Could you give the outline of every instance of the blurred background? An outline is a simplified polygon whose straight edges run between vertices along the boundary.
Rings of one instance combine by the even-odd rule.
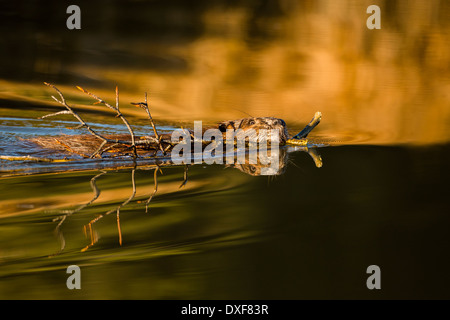
[[[315,111],[323,111],[323,122],[317,129],[318,134],[339,142],[374,144],[410,143],[415,144],[443,143],[449,141],[450,103],[450,2],[435,0],[356,1],[312,0],[247,0],[241,1],[207,0],[190,1],[174,0],[77,2],[81,10],[81,30],[67,30],[66,25],[66,9],[73,2],[51,0],[47,1],[2,1],[0,5],[0,108],[11,108],[24,103],[53,104],[50,89],[42,85],[43,80],[54,83],[65,93],[71,102],[86,106],[92,102],[74,88],[77,84],[113,101],[115,84],[119,86],[124,112],[144,117],[137,108],[129,107],[129,103],[143,98],[143,92],[149,92],[155,119],[181,121],[203,120],[211,122],[247,116],[276,116],[286,119],[290,126],[296,128],[309,121]],[[373,3],[381,7],[381,30],[370,30],[366,27],[367,7]]]

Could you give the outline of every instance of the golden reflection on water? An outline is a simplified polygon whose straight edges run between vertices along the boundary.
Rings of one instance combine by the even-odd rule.
[[[445,143],[449,141],[450,44],[449,3],[440,1],[375,1],[381,8],[382,30],[369,30],[366,26],[367,8],[373,1],[284,1],[271,1],[275,9],[273,15],[257,15],[253,7],[246,5],[208,5],[195,20],[202,31],[199,35],[186,39],[161,42],[148,40],[145,31],[112,41],[108,32],[84,30],[77,35],[70,49],[75,49],[80,58],[65,66],[61,56],[39,54],[34,55],[34,72],[51,78],[63,72],[79,76],[80,82],[58,85],[63,92],[74,98],[76,103],[88,105],[88,101],[75,90],[75,85],[82,85],[104,97],[114,101],[114,84],[119,84],[124,112],[142,115],[139,110],[128,107],[128,103],[141,99],[145,90],[150,94],[153,115],[157,119],[181,121],[205,120],[210,122],[242,117],[248,114],[255,116],[274,116],[284,118],[291,127],[297,128],[309,120],[311,114],[318,110],[324,114],[322,125],[317,129],[317,136],[343,143],[384,144],[428,144]],[[14,81],[6,78],[1,81],[0,98],[51,103],[50,92],[38,82]],[[60,35],[36,32],[37,45],[41,48],[64,45]],[[131,67],[119,59],[122,55],[124,62],[134,58],[140,61]],[[111,20],[118,17],[120,8],[112,8]],[[100,62],[112,56],[117,57],[111,65]],[[85,85],[88,79],[97,81],[95,85]]]
[[[189,182],[184,184],[183,170],[179,168],[163,168],[159,177],[158,192],[154,193],[153,169],[86,172],[23,176],[3,179],[3,194],[9,195],[7,191],[9,185],[14,198],[8,201],[17,205],[25,203],[34,208],[13,214],[2,214],[2,244],[0,248],[0,277],[34,270],[47,271],[57,270],[61,263],[65,264],[76,255],[79,264],[100,265],[111,262],[116,253],[121,261],[138,261],[167,256],[176,256],[196,252],[201,248],[230,246],[256,240],[255,235],[259,232],[255,226],[257,214],[243,204],[235,210],[244,214],[231,215],[227,212],[217,210],[217,197],[223,200],[236,195],[248,179],[237,170],[223,171],[221,167],[208,168],[219,173],[212,179],[204,179],[201,170],[197,168]],[[39,197],[20,199],[21,195],[13,192],[15,188],[33,188],[33,185],[40,185]],[[0,213],[11,213],[0,200]],[[191,202],[193,198],[204,199],[195,205]],[[30,261],[35,258],[41,259],[37,265]],[[200,210],[206,204],[212,211]],[[10,227],[7,221],[15,221]],[[29,262],[20,264],[24,259]]]

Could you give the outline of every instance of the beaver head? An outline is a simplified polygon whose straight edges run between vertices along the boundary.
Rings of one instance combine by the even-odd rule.
[[[218,127],[221,132],[226,132],[227,129],[232,129],[236,130],[241,129],[245,131],[252,129],[258,134],[260,129],[270,130],[273,129],[278,130],[279,134],[279,139],[280,143],[285,143],[289,137],[285,121],[281,119],[272,117],[252,117],[248,118],[242,118],[242,119],[226,121],[219,123],[219,127]]]

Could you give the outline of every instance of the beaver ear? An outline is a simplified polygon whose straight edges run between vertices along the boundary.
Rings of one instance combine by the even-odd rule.
[[[219,125],[219,130],[222,132],[226,132],[227,129],[235,129],[234,125],[234,121],[224,121],[226,122],[221,122]]]

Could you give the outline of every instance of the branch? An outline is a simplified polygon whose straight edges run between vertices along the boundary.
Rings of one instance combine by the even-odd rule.
[[[117,85],[116,87],[116,104],[117,105],[113,106],[106,102],[102,99],[94,94],[79,86],[77,86],[78,89],[83,92],[92,97],[100,103],[104,104],[107,107],[113,110],[117,113],[116,117],[118,117],[123,121],[127,128],[131,136],[131,142],[133,149],[133,154],[136,159],[137,155],[135,140],[135,136],[133,131],[128,121],[127,120],[120,111],[119,108],[119,94]],[[95,151],[98,153],[100,150]]]
[[[291,139],[302,139],[306,138],[311,131],[320,123],[322,115],[321,112],[316,112],[313,118],[307,126],[300,132]]]
[[[40,119],[44,119],[45,118],[59,115],[64,114],[70,114],[72,113],[67,110],[62,110],[64,111],[60,111],[55,113],[42,116]]]
[[[65,162],[72,161],[74,160],[68,159],[58,159],[42,158],[29,156],[8,156],[0,155],[0,160],[17,161],[22,161],[41,162]]]
[[[166,150],[168,149],[164,149],[162,145],[160,136],[159,136],[154,122],[149,109],[148,105],[147,92],[145,92],[145,102],[133,103],[133,102],[130,104],[140,107],[145,110],[147,114],[153,129],[155,136],[156,140],[157,139],[159,147],[163,154],[164,155],[166,154]]]
[[[131,135],[131,141],[120,140],[116,139],[109,139],[98,133],[89,126],[67,103],[64,96],[58,88],[52,84],[44,82],[44,84],[54,89],[59,95],[60,99],[53,96],[52,97],[55,101],[64,106],[66,110],[46,115],[40,118],[42,119],[54,116],[66,114],[70,114],[76,118],[80,123],[75,129],[85,127],[89,133],[102,140],[100,147],[88,158],[92,158],[104,152],[107,148],[103,150],[101,149],[108,143],[130,145],[133,149],[133,155],[136,159],[137,155],[136,145],[143,145],[151,143],[160,143],[159,140],[152,137],[147,137],[144,140],[136,141],[134,133],[129,123],[119,110],[119,96],[118,87],[116,87],[116,106],[111,105],[92,93],[78,86],[77,87],[78,89],[92,97],[109,108],[116,111],[117,115],[116,116],[121,118]]]
[[[90,133],[100,139],[105,143],[109,140],[96,132],[76,113],[67,103],[63,95],[59,89],[55,86],[52,84],[45,82],[43,83],[48,86],[53,88],[59,95],[61,99],[62,100],[59,100],[53,96],[52,97],[54,100],[64,106],[67,110],[63,112],[50,114],[45,116],[41,117],[41,119],[47,117],[54,116],[58,114],[72,114],[80,123],[82,127],[86,127],[86,128],[89,132]],[[94,154],[89,157],[92,158],[98,153],[94,153]]]

